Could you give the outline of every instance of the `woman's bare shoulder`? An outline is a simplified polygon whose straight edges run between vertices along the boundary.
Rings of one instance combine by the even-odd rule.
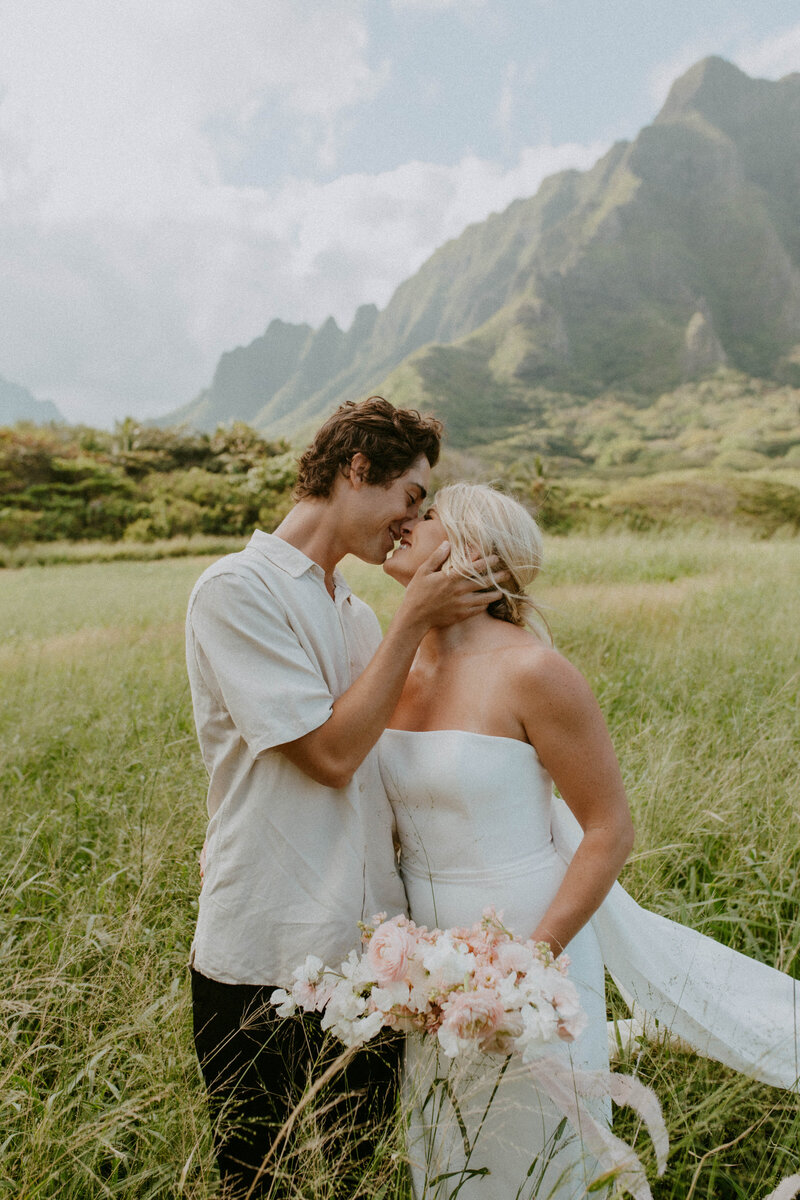
[[[523,677],[535,678],[539,676],[546,677],[556,676],[563,672],[571,672],[577,670],[560,651],[534,633],[519,627],[511,627],[506,649],[510,652],[508,656],[514,660],[517,672]]]
[[[551,714],[577,712],[597,704],[587,680],[576,666],[559,651],[531,635],[526,641],[519,643],[513,656],[509,656],[511,663],[509,682],[520,709],[529,713],[533,710],[547,709]]]

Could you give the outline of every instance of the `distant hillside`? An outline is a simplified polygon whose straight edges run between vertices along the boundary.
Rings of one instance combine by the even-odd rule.
[[[35,424],[43,424],[55,421],[62,421],[63,418],[56,405],[49,401],[37,400],[25,387],[8,381],[0,376],[0,426],[12,425],[19,421],[28,421]]]
[[[184,420],[203,429],[239,417],[272,435],[293,435],[318,421],[339,402],[381,390],[396,402],[424,407],[446,418],[450,444],[465,446],[497,438],[541,417],[543,403],[558,405],[559,394],[590,398],[618,390],[647,400],[724,366],[777,383],[800,385],[800,74],[775,82],[752,79],[717,57],[699,62],[675,83],[659,116],[630,143],[619,143],[588,172],[566,171],[545,181],[535,197],[520,200],[446,244],[400,287],[382,313],[370,305],[360,309],[350,330],[344,333],[331,318],[318,330],[274,321],[258,341],[223,356],[211,385],[196,401],[162,421]]]

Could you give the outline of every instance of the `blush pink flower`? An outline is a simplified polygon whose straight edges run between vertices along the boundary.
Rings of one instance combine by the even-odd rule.
[[[298,980],[292,988],[292,995],[297,1004],[306,1011],[313,1011],[317,1009],[318,1001],[316,986],[305,980]]]
[[[515,972],[523,974],[531,968],[535,960],[535,956],[529,947],[518,942],[506,941],[498,946],[496,952],[496,960],[501,970],[505,972]]]
[[[494,991],[484,988],[479,988],[473,991],[455,993],[443,1008],[444,1014],[443,1026],[460,1038],[480,1037],[493,1032],[503,1022],[504,1012],[502,1003]]]
[[[370,939],[366,954],[368,965],[374,975],[377,982],[382,985],[400,982],[404,979],[408,966],[409,954],[413,947],[413,940],[407,928],[401,926],[392,921],[381,923]]]

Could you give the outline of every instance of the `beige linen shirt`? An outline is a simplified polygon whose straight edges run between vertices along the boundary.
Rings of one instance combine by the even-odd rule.
[[[316,729],[330,717],[333,703],[365,668],[381,640],[377,618],[335,572],[335,601],[327,591],[322,568],[282,539],[257,530],[245,550],[222,559],[204,571],[191,594],[186,627],[187,660],[198,738],[209,775],[206,868],[190,962],[199,973],[222,982],[287,986],[292,972],[311,952],[336,967],[360,940],[357,922],[382,910],[392,915],[407,909],[393,849],[393,819],[373,749],[345,788],[333,789],[315,782],[274,748]]]

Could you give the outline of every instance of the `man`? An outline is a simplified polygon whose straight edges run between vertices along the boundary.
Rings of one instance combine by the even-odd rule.
[[[441,424],[373,397],[361,404],[345,404],[327,421],[300,460],[295,505],[272,536],[257,530],[246,549],[212,564],[194,587],[187,616],[187,659],[198,735],[209,778],[206,866],[191,957],[195,1042],[209,1093],[217,1156],[228,1195],[261,1194],[273,1183],[277,1157],[262,1161],[306,1080],[322,1041],[317,1022],[282,1021],[267,1007],[272,988],[291,984],[292,971],[311,953],[336,966],[358,941],[357,922],[379,911],[405,911],[405,898],[394,858],[391,814],[372,750],[390,718],[419,643],[428,629],[467,618],[500,596],[441,570],[449,549],[444,542],[417,572],[382,642],[375,614],[352,594],[336,566],[347,553],[379,565],[392,550],[404,520],[416,517],[439,453]],[[341,1084],[342,1097],[370,1087],[373,1099],[391,1105],[396,1064],[361,1054]]]

